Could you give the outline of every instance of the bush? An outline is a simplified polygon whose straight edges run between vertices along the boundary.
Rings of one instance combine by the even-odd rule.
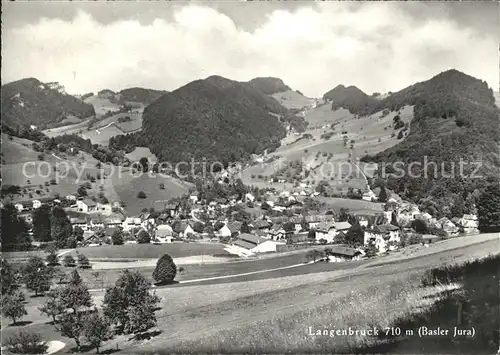
[[[169,254],[164,254],[158,261],[155,269],[153,273],[153,278],[157,283],[162,284],[171,283],[174,279],[176,275],[177,269],[175,264],[173,260]]]
[[[21,330],[20,332],[7,339],[5,343],[6,348],[11,352],[15,354],[44,354],[48,347],[39,334],[26,332]]]
[[[88,258],[84,255],[82,254],[78,254],[77,259],[78,257],[78,263],[80,268],[91,268],[91,265]]]
[[[111,239],[112,239],[112,244],[115,245],[123,245],[124,243],[123,233],[119,230],[113,232]]]
[[[141,230],[138,235],[137,240],[138,243],[141,244],[146,244],[151,242],[151,238],[149,234],[149,233],[144,230]]]
[[[76,265],[75,260],[71,255],[67,254],[64,258],[63,261],[63,265],[67,267],[74,267]]]

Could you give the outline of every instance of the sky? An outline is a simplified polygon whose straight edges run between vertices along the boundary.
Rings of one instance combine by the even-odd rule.
[[[397,91],[417,82],[426,80],[443,71],[454,68],[485,81],[496,91],[499,85],[499,60],[500,20],[498,3],[492,2],[310,2],[303,1],[269,2],[220,1],[216,2],[79,2],[16,2],[2,3],[2,84],[28,77],[34,77],[44,82],[57,81],[64,85],[69,94],[82,94],[107,89],[118,91],[128,87],[141,87],[171,91],[192,81],[214,75],[220,75],[233,80],[244,81],[263,76],[279,77],[289,86],[311,97],[319,97],[337,85],[355,85],[367,93]]]

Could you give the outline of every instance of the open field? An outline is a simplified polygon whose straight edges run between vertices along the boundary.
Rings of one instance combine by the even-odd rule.
[[[136,147],[133,151],[125,155],[132,162],[138,162],[142,157],[146,157],[153,164],[157,162],[157,159],[155,155],[151,152],[149,148],[143,147]]]
[[[347,208],[351,212],[362,214],[366,214],[370,215],[380,213],[384,211],[383,207],[385,207],[383,203],[365,201],[363,200],[358,200],[342,198],[326,197],[319,196],[315,198],[320,202],[326,204],[327,208],[332,208],[335,210],[339,210],[342,208]]]
[[[261,188],[269,186],[268,179],[275,174],[283,174],[285,178],[293,177],[293,173],[289,171],[280,171],[293,161],[300,161],[311,171],[307,178],[302,178],[303,182],[307,182],[313,185],[322,180],[328,181],[329,185],[339,192],[346,192],[349,187],[356,189],[365,189],[366,181],[355,165],[349,163],[349,158],[353,163],[366,154],[374,154],[384,150],[398,143],[397,135],[398,131],[392,128],[393,119],[397,112],[391,112],[385,116],[380,112],[369,116],[357,117],[342,109],[334,111],[330,110],[330,104],[306,109],[304,115],[309,124],[309,129],[303,134],[310,134],[312,138],[296,140],[301,136],[291,135],[283,139],[281,146],[267,156],[266,160],[275,159],[270,163],[255,164],[243,170],[242,179],[245,184],[257,186]],[[407,106],[400,110],[400,116],[403,122],[410,122],[413,116],[413,107]],[[292,183],[288,183],[281,186],[275,183],[272,185],[278,189],[293,189]],[[373,166],[365,173],[373,173]],[[336,124],[334,131],[329,127],[333,124]],[[331,134],[330,138],[321,137],[326,134]],[[346,135],[347,144],[343,142]],[[361,169],[365,166],[360,164]]]
[[[283,106],[289,109],[299,109],[307,107],[313,103],[315,99],[308,98],[293,90],[282,92],[271,95],[273,97]]]
[[[117,343],[124,354],[182,351],[201,352],[208,350],[239,352],[247,350],[253,352],[283,351],[290,348],[314,351],[345,352],[363,345],[369,345],[376,340],[369,337],[331,337],[312,338],[307,335],[308,326],[319,328],[356,326],[359,330],[367,327],[389,325],[399,317],[430,306],[432,299],[425,298],[444,289],[420,289],[417,284],[424,271],[440,265],[454,263],[485,256],[497,251],[500,235],[491,234],[458,238],[430,245],[428,248],[418,247],[410,254],[405,254],[405,250],[385,257],[372,259],[359,265],[351,264],[349,269],[312,273],[307,276],[296,275],[277,278],[206,285],[176,286],[156,289],[156,293],[165,300],[157,313],[158,327],[162,332],[148,341],[129,341],[127,337],[119,337],[108,342],[102,349],[115,348]],[[25,328],[42,334],[45,340],[63,340],[73,348],[73,341],[60,336],[44,323],[49,320],[39,315],[36,308],[44,298],[30,298],[27,306],[29,315],[25,320],[34,322]],[[2,336],[8,336],[19,327],[7,327],[2,330]],[[98,291],[95,295],[95,303],[99,305],[104,295]],[[203,324],[203,327],[193,328],[193,324]]]
[[[94,109],[96,113],[97,117],[99,117],[105,114],[106,112],[111,111],[117,111],[120,107],[120,105],[113,103],[108,99],[102,98],[96,95],[94,95],[85,99],[84,102],[88,103],[94,106]]]

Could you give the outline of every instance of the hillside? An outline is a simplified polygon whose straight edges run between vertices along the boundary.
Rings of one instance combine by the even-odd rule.
[[[1,110],[3,123],[11,127],[17,127],[34,125],[41,129],[65,123],[63,121],[73,116],[79,119],[83,119],[95,115],[94,108],[81,100],[65,93],[63,87],[56,83],[49,83],[45,84],[34,78],[28,78],[6,84],[2,86],[2,106]]]
[[[281,138],[285,137],[285,129],[278,119],[269,113],[285,115],[288,111],[274,99],[260,92],[247,84],[234,81],[217,76],[212,76],[206,79],[194,81],[174,91],[163,96],[144,109],[143,128],[136,138],[136,145],[148,146],[159,160],[173,162],[188,161],[192,158],[199,159],[205,157],[210,161],[218,160],[225,163],[236,160],[278,145]]]
[[[272,77],[259,77],[251,80],[248,83],[257,90],[258,90],[268,95],[272,95],[274,94],[293,90],[286,85],[281,79]]]
[[[433,214],[445,214],[450,210],[462,209],[464,196],[469,207],[474,203],[473,191],[483,185],[487,176],[499,176],[500,168],[500,158],[498,154],[498,148],[500,133],[500,110],[496,107],[493,92],[486,83],[455,70],[450,70],[439,74],[427,81],[418,83],[400,91],[379,102],[373,111],[384,109],[396,110],[405,105],[414,105],[415,116],[410,125],[410,132],[407,138],[395,146],[373,156],[365,156],[362,160],[392,163],[401,162],[406,165],[412,162],[423,162],[423,158],[430,162],[435,162],[438,168],[434,171],[433,167],[429,166],[426,179],[421,168],[414,167],[412,177],[408,174],[400,178],[389,177],[387,184],[404,198],[410,199],[423,205]],[[478,175],[482,173],[482,178],[468,178],[476,167],[475,162],[481,163]],[[458,164],[461,159],[465,162],[463,178],[460,177]],[[452,171],[456,173],[451,177],[447,177]]]
[[[373,107],[379,103],[379,100],[373,97],[368,95],[355,86],[350,86],[346,87],[343,85],[339,85],[323,95],[323,99],[332,101],[332,109],[335,110],[341,108],[348,109],[352,114],[365,115],[369,113]]]
[[[169,92],[165,91],[149,89],[134,87],[135,88],[130,88],[122,90],[118,93],[117,98],[120,103],[132,102],[136,103],[140,103],[144,105],[147,105],[155,101],[163,95]]]

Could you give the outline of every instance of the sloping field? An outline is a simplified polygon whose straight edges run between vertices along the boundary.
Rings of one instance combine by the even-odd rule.
[[[299,109],[307,107],[314,103],[314,99],[311,99],[293,90],[282,92],[271,95],[273,97],[283,106],[289,109]]]
[[[66,125],[64,126],[49,129],[42,131],[43,133],[49,137],[54,137],[66,134],[79,134],[86,131],[90,122],[91,122],[91,119],[87,119],[79,123]]]
[[[120,201],[125,202],[125,208],[129,215],[137,215],[145,208],[154,208],[160,211],[164,202],[155,203],[155,201],[165,201],[188,193],[189,189],[192,185],[172,177],[166,176],[163,177],[158,174],[143,174],[134,177],[130,169],[123,168],[121,174],[114,174],[112,180],[113,186]],[[146,198],[143,199],[136,197],[141,190],[146,194]],[[160,189],[159,185],[161,183],[165,184],[165,189]]]
[[[322,180],[327,180],[332,187],[337,188],[339,192],[344,192],[350,187],[357,189],[364,189],[366,182],[363,176],[352,177],[358,174],[358,169],[353,165],[348,163],[349,158],[354,162],[366,154],[374,154],[384,150],[398,143],[397,135],[399,131],[392,128],[393,119],[397,112],[391,112],[386,115],[379,113],[373,115],[357,118],[346,110],[331,111],[329,104],[306,110],[305,115],[311,127],[304,133],[311,134],[311,138],[297,140],[298,136],[287,137],[276,151],[269,154],[268,158],[278,158],[270,164],[259,164],[246,168],[242,173],[243,182],[263,188],[269,184],[264,177],[270,177],[289,162],[297,160],[302,161],[310,168],[316,168],[306,181],[315,184]],[[407,106],[400,110],[400,116],[403,122],[409,123],[413,117],[413,107]],[[329,128],[332,124],[336,124],[334,129]],[[283,188],[290,187],[284,184]],[[273,184],[278,189],[279,185]],[[372,172],[373,168],[366,172]]]
[[[15,137],[8,138],[6,134],[1,134],[2,148],[2,157],[3,161],[7,164],[23,163],[25,162],[36,161],[39,153],[34,151],[32,148],[32,141]],[[2,176],[4,179],[6,177]]]
[[[101,98],[98,96],[94,95],[90,97],[89,97],[84,100],[84,102],[88,103],[94,106],[94,107],[97,117],[99,117],[103,115],[109,111],[117,111],[120,107],[120,105],[113,103],[108,99]]]
[[[155,155],[151,152],[149,148],[143,147],[137,147],[130,153],[126,154],[126,156],[131,162],[135,162],[139,161],[142,157],[146,157],[149,161],[153,163],[153,164],[157,162],[157,159]]]
[[[321,340],[307,337],[308,327],[344,328],[350,325],[359,329],[366,328],[374,325],[383,326],[389,325],[390,320],[406,311],[412,304],[407,302],[416,290],[413,284],[426,269],[448,263],[454,263],[488,255],[498,243],[498,235],[488,235],[440,246],[441,253],[430,254],[432,246],[419,257],[402,260],[396,264],[382,264],[378,259],[350,270],[342,270],[312,274],[306,278],[302,276],[292,276],[275,279],[225,284],[157,289],[157,295],[166,298],[158,315],[159,329],[164,331],[146,343],[138,344],[141,352],[168,352],[173,351],[210,352],[216,349],[220,352],[243,352],[260,353],[272,351],[282,352],[292,349],[323,351],[328,344],[330,352],[347,351],[344,346],[359,345],[363,339],[329,338]],[[369,323],[373,319],[382,320],[389,324],[379,324]],[[451,249],[461,245],[476,242],[480,243],[457,249]],[[126,349],[124,353],[134,353],[139,347]],[[175,328],[166,331],[167,324],[176,324]],[[204,324],[193,330],[192,324]],[[343,312],[344,307],[352,312]]]

